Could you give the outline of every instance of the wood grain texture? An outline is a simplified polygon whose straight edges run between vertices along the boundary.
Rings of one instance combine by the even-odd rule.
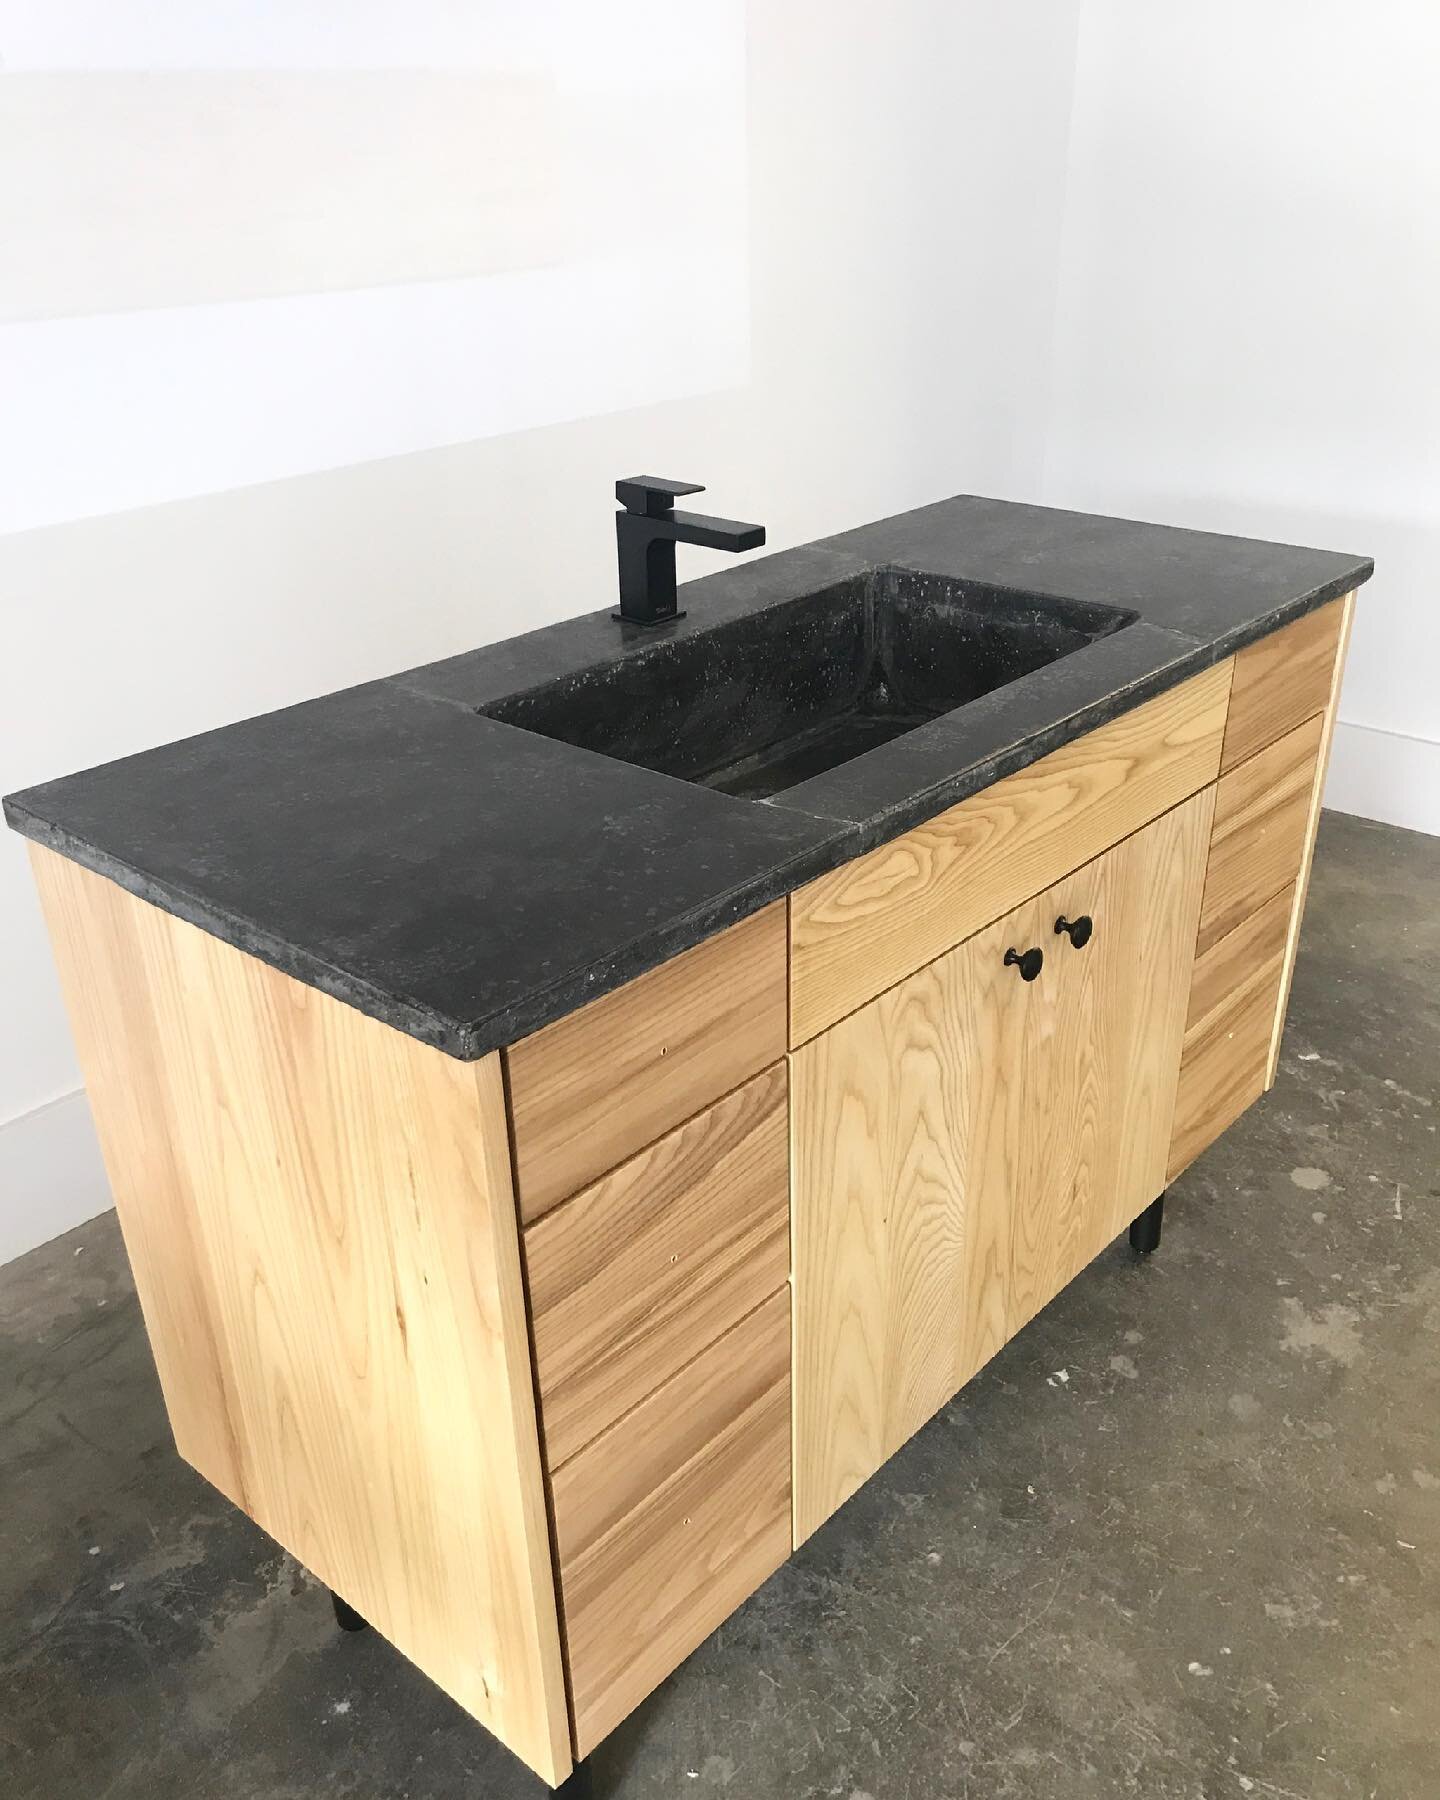
[[[1341,614],[1316,766],[1299,875],[1296,884],[1266,1077],[1267,1089],[1275,1079],[1311,869],[1352,624],[1356,597],[1353,591],[1337,603]]]
[[[1265,1091],[1294,899],[1293,884],[1197,958],[1195,967],[1167,1165],[1167,1180],[1173,1180]]]
[[[1186,1020],[1187,1037],[1204,1024],[1213,1013],[1232,1005],[1235,993],[1262,967],[1285,952],[1295,893],[1293,882],[1196,959]]]
[[[787,1281],[789,1270],[789,1192],[786,1066],[783,1060],[684,1124],[527,1228],[524,1244],[545,1452],[552,1471]]]
[[[799,1045],[1216,778],[1223,740],[1231,667],[1227,661],[1084,736],[903,835],[797,891],[790,899],[791,969],[790,1043]]]
[[[791,1054],[794,1338],[795,1540],[802,1541],[1163,1188],[1213,793],[1209,787]],[[1006,949],[1040,945],[1046,957],[1040,978],[1027,985],[1004,961]],[[1059,914],[1090,913],[1096,931],[1081,952],[1053,931]]]
[[[801,1543],[1006,1341],[1011,1183],[1018,1132],[1018,1084],[1010,1076],[1023,1057],[1026,1013],[1007,983],[961,949],[932,964],[791,1054],[795,1541]]]
[[[790,1552],[790,1335],[788,1291],[782,1289],[561,1469],[553,1479],[552,1498],[578,1752],[583,1757],[787,1558]]]
[[[1319,753],[1325,726],[1323,715],[1315,716],[1221,778],[1217,785],[1214,822],[1197,943],[1197,956],[1204,953],[1296,878],[1305,856]]]
[[[548,1781],[570,1768],[569,1737],[498,1057],[462,1064],[327,997],[41,848],[31,848],[80,1057],[180,1453]]]
[[[520,1216],[527,1223],[782,1056],[786,1047],[786,906],[782,900],[523,1040],[506,1051]]]
[[[1192,950],[1214,808],[1214,788],[1207,788],[1050,890],[1036,939],[1047,944],[1047,969],[1034,987],[1046,989],[1045,1004],[1034,1011],[1025,1072],[1027,1115],[1021,1122],[1031,1163],[1012,1210],[1008,1328],[1012,1336],[1163,1191],[1191,982]],[[1082,952],[1053,932],[1056,917],[1092,916],[1095,934]]]
[[[1221,763],[1222,773],[1238,765],[1328,706],[1341,652],[1341,641],[1354,595],[1330,603],[1237,653]]]

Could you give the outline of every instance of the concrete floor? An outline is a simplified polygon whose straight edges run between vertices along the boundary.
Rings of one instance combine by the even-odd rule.
[[[1440,841],[1332,815],[1324,823],[1278,1088],[1175,1186],[1162,1249],[1147,1267],[1113,1246],[616,1734],[595,1758],[601,1800],[723,1793],[746,1800],[1070,1800],[1130,1794],[1150,1800],[1437,1800],[1440,1780]],[[297,1800],[323,1794],[382,1800],[533,1800],[542,1787],[374,1635],[338,1635],[323,1590],[174,1456],[113,1215],[0,1270],[0,1796],[121,1800]]]

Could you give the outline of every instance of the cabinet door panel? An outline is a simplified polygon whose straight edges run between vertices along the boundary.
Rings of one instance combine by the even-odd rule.
[[[1163,1188],[1213,792],[1208,788],[792,1053],[796,1539],[805,1538],[968,1379],[998,1348]],[[1083,950],[1055,932],[1057,917],[1091,916],[1095,930]],[[1039,979],[1026,983],[1005,952],[1040,947],[1045,957]]]
[[[1034,1116],[1033,1141],[1012,1212],[1007,1334],[1012,1336],[1163,1190],[1187,1004],[1193,943],[1214,794],[1207,789],[1049,891],[1039,936],[1048,943],[1043,1002],[1031,1012],[1026,1073],[1027,1106]],[[1058,917],[1092,919],[1093,934],[1081,950],[1053,929]]]
[[[1018,1055],[1017,1009],[996,1004],[1010,995],[970,990],[970,965],[947,958],[912,977],[792,1055],[792,1220],[795,1288],[796,1536],[804,1539],[1004,1342],[1004,1196],[1000,1184],[1011,1164],[1016,1123],[1004,1047]],[[991,1180],[972,1178],[968,1156],[995,1165]],[[971,1114],[983,1100],[982,1130],[972,1129]],[[974,1025],[983,1018],[989,1031],[984,1045]]]

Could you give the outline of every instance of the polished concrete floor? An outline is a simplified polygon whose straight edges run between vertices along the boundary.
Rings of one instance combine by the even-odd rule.
[[[736,1800],[1070,1800],[1131,1794],[1153,1800],[1437,1800],[1440,1780],[1440,841],[1330,816],[1325,819],[1278,1087],[1174,1187],[1161,1252],[1143,1267],[1118,1243],[1086,1272],[621,1729],[595,1759],[600,1800],[726,1794]],[[525,1800],[543,1789],[373,1634],[337,1634],[324,1591],[174,1457],[114,1220],[109,1215],[0,1271],[0,1794],[7,1800],[298,1800],[315,1796]]]

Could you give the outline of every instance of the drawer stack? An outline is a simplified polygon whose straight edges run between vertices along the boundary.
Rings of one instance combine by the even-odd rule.
[[[774,1569],[790,1552],[789,1245],[785,907],[778,904],[512,1047],[506,1058],[536,1376],[579,1756],[586,1754]]]
[[[1299,921],[1303,906],[1352,597],[1331,603],[1239,653],[1235,662],[1207,869],[1168,1171],[1172,1180],[1270,1085],[1273,1076]]]

